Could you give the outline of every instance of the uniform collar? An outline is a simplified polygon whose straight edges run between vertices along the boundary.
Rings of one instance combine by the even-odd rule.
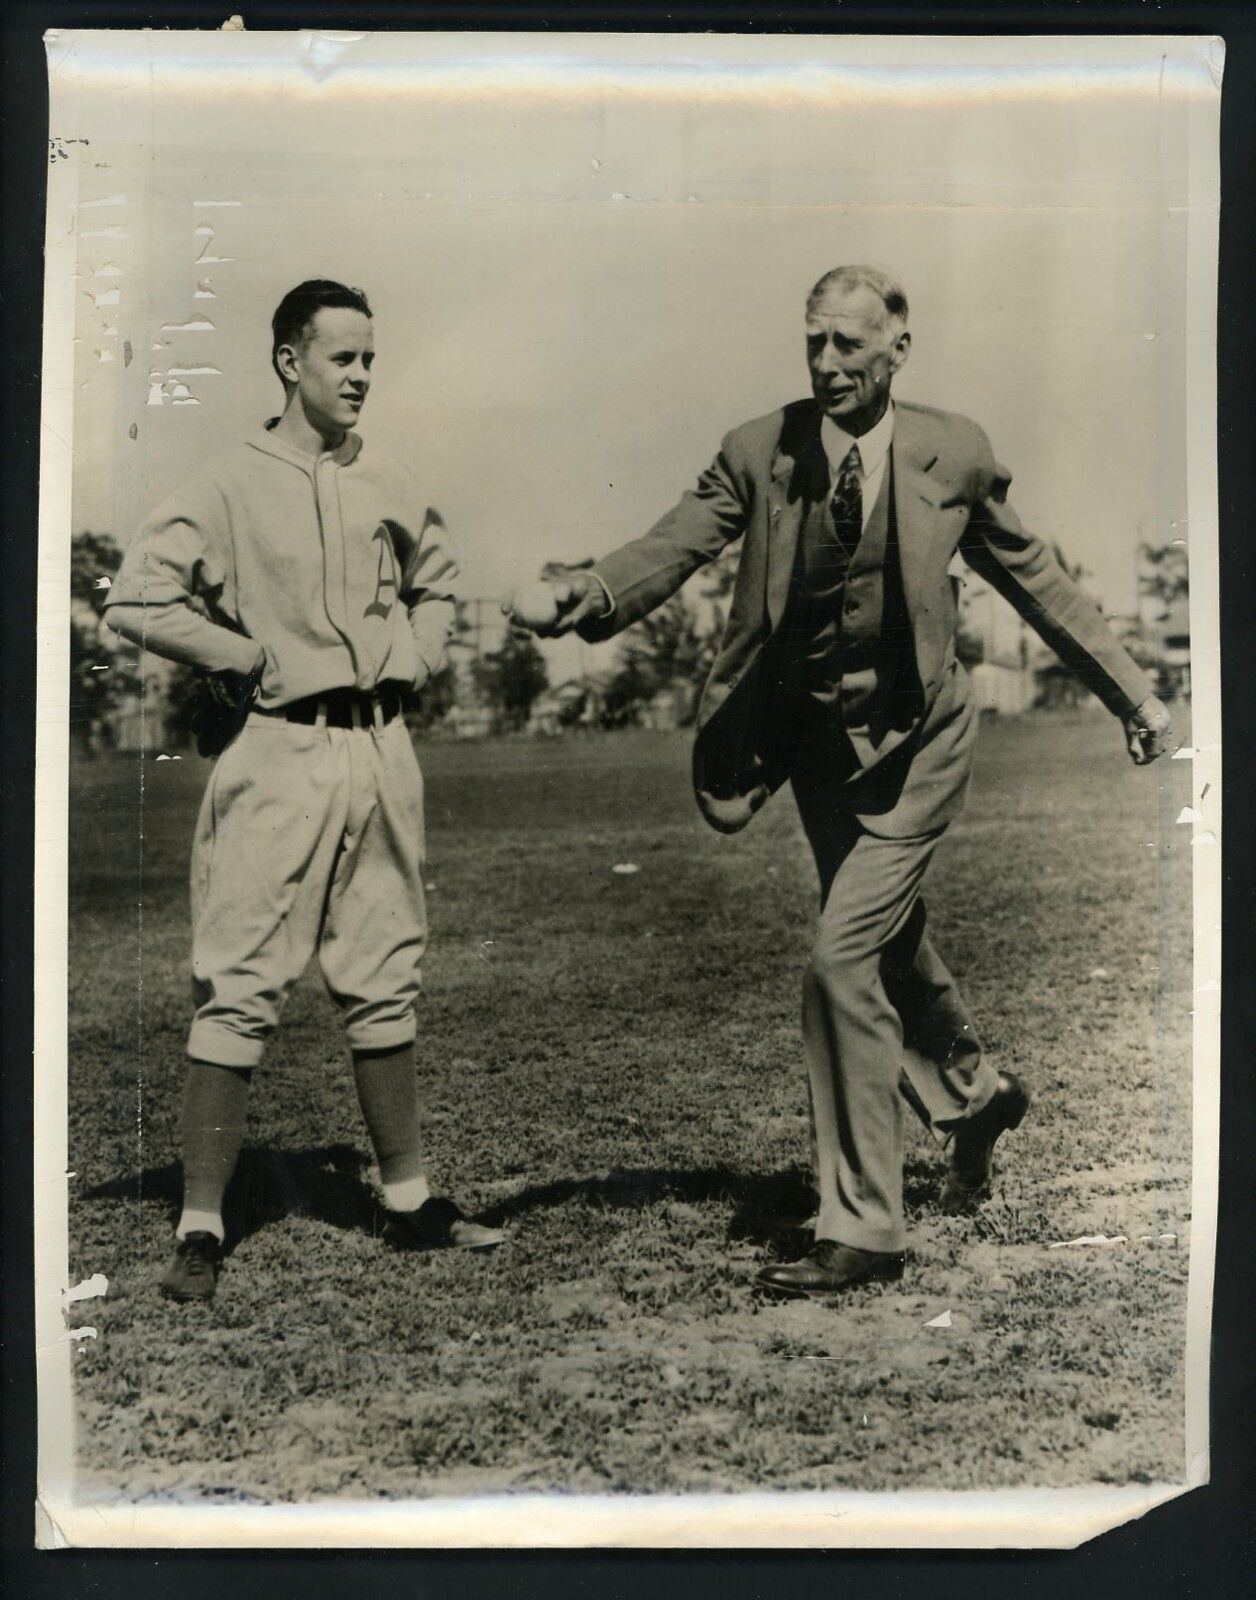
[[[820,430],[822,443],[833,474],[837,473],[853,445],[858,446],[863,475],[867,478],[880,468],[889,451],[893,435],[895,409],[892,402],[878,423],[858,440],[842,429],[826,415],[822,417]]]
[[[329,460],[340,466],[348,465],[356,459],[361,450],[363,441],[355,432],[348,432],[336,450],[322,452],[316,456],[295,447],[276,435],[273,430],[279,418],[272,418],[248,440],[249,444],[262,452],[300,467],[307,472],[312,472],[321,461]]]

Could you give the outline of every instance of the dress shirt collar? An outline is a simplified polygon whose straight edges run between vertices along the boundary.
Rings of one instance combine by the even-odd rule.
[[[838,473],[852,445],[858,444],[863,477],[867,479],[881,467],[890,449],[894,423],[894,408],[891,402],[880,421],[862,437],[856,439],[843,430],[826,415],[821,418],[821,439],[833,476]]]

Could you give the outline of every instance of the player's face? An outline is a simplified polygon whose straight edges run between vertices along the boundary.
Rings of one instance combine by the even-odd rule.
[[[879,295],[864,286],[828,292],[806,317],[806,350],[814,397],[824,413],[849,432],[874,424],[886,410],[893,374],[907,361],[911,336],[901,323],[889,317]]]
[[[324,308],[317,312],[299,346],[292,349],[280,367],[296,384],[301,405],[310,424],[325,437],[340,434],[355,426],[370,387],[374,352],[372,319],[353,308]]]

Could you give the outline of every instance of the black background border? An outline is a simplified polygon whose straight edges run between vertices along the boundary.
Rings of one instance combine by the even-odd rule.
[[[1212,1483],[1072,1552],[217,1552],[38,1552],[33,1549],[35,1477],[31,1108],[33,805],[38,454],[47,102],[43,33],[47,28],[220,27],[234,4],[42,4],[5,0],[0,21],[3,276],[0,291],[3,516],[0,520],[0,824],[3,909],[0,932],[4,1228],[0,1229],[0,1413],[3,1417],[2,1583],[13,1596],[144,1597],[178,1591],[181,1600],[217,1599],[225,1584],[247,1594],[349,1596],[403,1591],[477,1597],[562,1595],[694,1600],[696,1590],[732,1600],[843,1585],[857,1597],[928,1594],[931,1600],[996,1593],[1017,1597],[1073,1593],[1235,1597],[1252,1592],[1256,1570],[1256,1369],[1251,1328],[1256,1318],[1252,1154],[1256,1141],[1256,992],[1250,956],[1256,945],[1253,835],[1256,651],[1256,542],[1246,525],[1256,501],[1253,304],[1256,300],[1256,5],[1131,1],[1103,5],[1054,0],[993,5],[895,3],[803,5],[249,4],[234,0],[249,28],[800,33],[1035,34],[1219,34],[1228,47],[1222,103],[1222,207],[1218,350],[1225,829],[1221,1182],[1212,1389]]]

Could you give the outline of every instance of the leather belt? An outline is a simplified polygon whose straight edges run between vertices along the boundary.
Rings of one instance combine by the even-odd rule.
[[[402,711],[402,695],[400,689],[387,683],[374,691],[364,691],[348,688],[338,688],[297,700],[266,713],[297,723],[342,728],[369,728],[386,725]]]

